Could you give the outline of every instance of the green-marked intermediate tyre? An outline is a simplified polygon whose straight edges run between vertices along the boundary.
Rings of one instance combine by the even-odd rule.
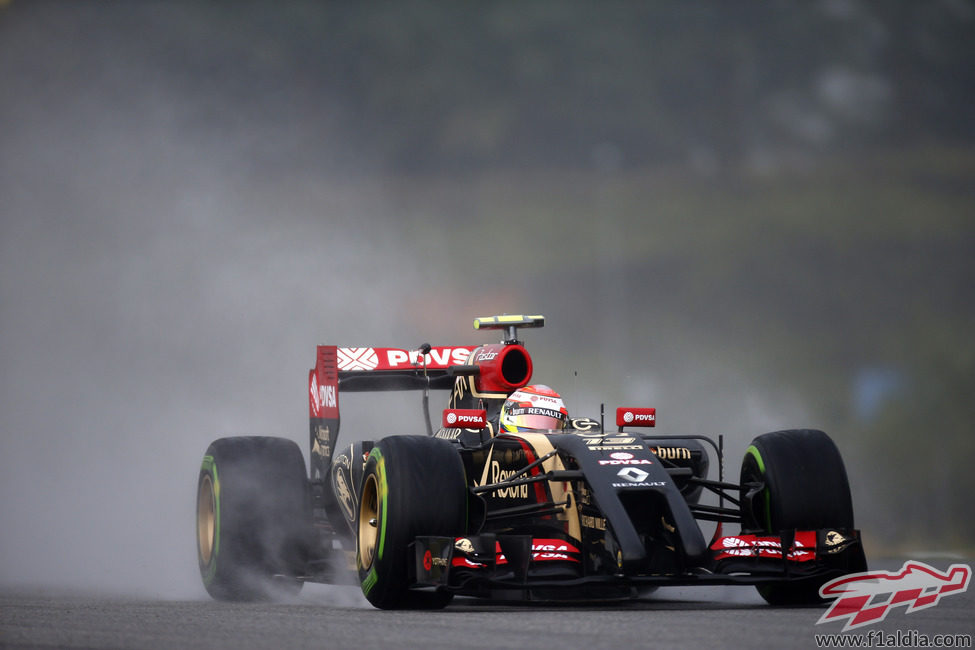
[[[802,429],[773,432],[756,437],[746,451],[741,468],[742,533],[775,534],[796,530],[815,530],[825,528],[854,529],[853,506],[847,474],[839,451],[832,439],[822,431]],[[818,591],[824,580],[810,580],[806,582],[761,584],[757,591],[772,605],[810,604],[821,602]],[[749,484],[762,483],[765,487],[751,499],[747,498]],[[866,570],[865,561],[860,566],[850,567],[851,571]]]
[[[312,531],[305,464],[299,447],[291,440],[267,437],[232,437],[215,440],[208,448],[202,462],[198,480],[196,529],[199,566],[204,586],[212,597],[219,600],[266,600],[298,593],[303,583],[298,579],[304,573]]]
[[[370,453],[364,469],[357,515],[357,567],[364,595],[374,606],[384,609],[432,609],[446,607],[452,595],[446,592],[415,591],[410,589],[409,567],[413,559],[408,546],[418,536],[461,536],[467,531],[467,486],[463,464],[453,444],[445,440],[418,436],[392,436],[377,442]]]

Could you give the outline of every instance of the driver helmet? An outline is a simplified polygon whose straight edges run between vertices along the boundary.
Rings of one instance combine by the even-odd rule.
[[[539,384],[526,386],[510,394],[501,408],[499,420],[500,430],[506,432],[523,432],[561,430],[565,428],[568,422],[568,412],[560,395],[548,386]]]

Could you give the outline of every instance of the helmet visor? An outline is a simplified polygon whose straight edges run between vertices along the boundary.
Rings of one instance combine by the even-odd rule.
[[[531,406],[525,407],[519,406],[508,410],[504,424],[508,428],[515,428],[519,431],[526,430],[559,430],[564,429],[567,417],[565,413],[556,410]]]

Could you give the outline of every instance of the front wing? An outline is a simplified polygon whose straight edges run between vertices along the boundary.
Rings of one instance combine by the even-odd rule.
[[[594,567],[571,539],[517,535],[486,534],[459,538],[426,536],[417,538],[411,546],[412,557],[411,576],[414,588],[439,588],[465,595],[486,596],[517,593],[520,598],[532,598],[536,589],[551,595],[554,590],[567,596],[593,596],[592,587],[603,586],[623,589],[667,585],[753,585],[785,581],[824,580],[844,574],[863,560],[859,530],[822,529],[790,532],[773,536],[741,535],[716,537],[710,545],[710,564],[680,573],[663,574],[645,573],[627,575],[621,567]]]

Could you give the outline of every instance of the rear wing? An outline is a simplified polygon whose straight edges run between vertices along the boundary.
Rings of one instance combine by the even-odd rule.
[[[334,350],[339,385],[343,391],[371,391],[437,389],[451,389],[456,373],[452,369],[465,365],[476,346],[458,347],[433,347],[425,344],[418,350],[409,350],[394,348],[357,348],[326,346],[318,346],[319,360],[322,354],[331,355]]]
[[[464,401],[505,398],[512,391],[527,384],[532,374],[532,362],[527,352],[516,339],[518,327],[543,327],[543,316],[504,315],[474,319],[474,329],[504,329],[505,337],[501,343],[471,346],[432,346],[426,343],[415,350],[383,347],[343,347],[332,345],[317,345],[316,366],[308,373],[312,479],[323,477],[328,468],[339,430],[339,393],[348,391],[454,390],[451,408],[465,408]],[[429,421],[426,393],[423,406]]]

